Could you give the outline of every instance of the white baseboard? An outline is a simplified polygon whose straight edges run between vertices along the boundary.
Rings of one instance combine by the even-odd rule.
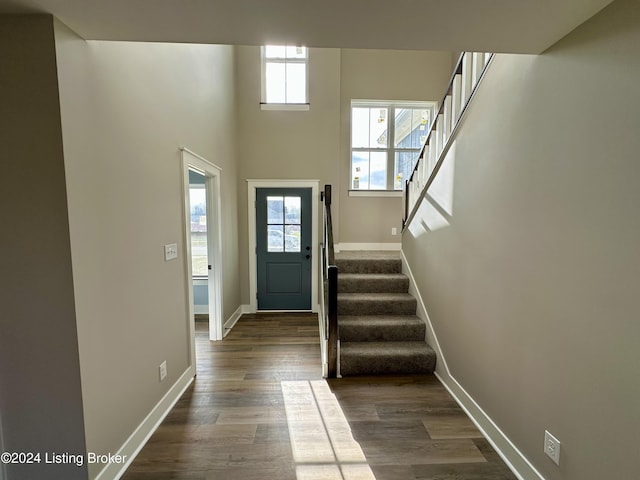
[[[371,251],[375,250],[392,251],[401,251],[401,243],[339,243],[334,246],[336,251],[347,251],[360,250]]]
[[[126,462],[121,464],[117,463],[111,463],[106,465],[96,476],[95,480],[116,480],[120,478],[155,431],[194,379],[195,371],[194,366],[190,366],[174,384],[125,442],[118,451],[117,454],[126,458]]]
[[[402,272],[406,274],[409,279],[409,293],[417,299],[417,316],[426,322],[426,341],[434,350],[437,356],[436,365],[436,372],[444,371],[448,372],[449,370],[447,365],[435,332],[422,297],[418,289],[413,275],[403,251],[401,250]]]
[[[545,480],[544,478],[522,453],[462,386],[451,374],[423,300],[415,281],[414,277],[403,252],[401,250],[402,270],[409,278],[409,291],[417,300],[417,316],[424,320],[427,328],[426,335],[426,340],[436,353],[437,357],[435,375],[445,387],[482,433],[514,474],[520,480]]]
[[[488,415],[466,391],[454,377],[447,371],[446,375],[436,372],[437,377],[490,443],[505,463],[519,480],[546,480]]]
[[[224,324],[224,331],[223,336],[227,335],[235,325],[242,315],[246,313],[252,313],[250,305],[240,305],[237,309],[231,316]]]
[[[4,445],[3,433],[2,424],[2,415],[0,411],[0,452],[5,452]],[[0,480],[4,480],[7,476],[5,468],[5,462],[0,462]]]
[[[251,314],[260,313],[318,313],[320,309],[319,304],[309,310],[276,310],[272,309],[266,310],[260,310],[254,309],[249,305],[242,305],[247,308],[241,313]]]
[[[327,349],[326,341],[324,339],[325,333],[323,330],[323,323],[322,319],[323,313],[319,307],[317,314],[318,318],[319,337],[320,339],[321,354],[322,374],[323,378],[327,378],[328,374]]]

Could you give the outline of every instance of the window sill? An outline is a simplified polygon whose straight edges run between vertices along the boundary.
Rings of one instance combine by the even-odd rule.
[[[282,111],[310,111],[310,103],[296,104],[292,104],[270,103],[260,103],[261,110]]]
[[[401,190],[349,190],[349,197],[402,197],[403,193]]]

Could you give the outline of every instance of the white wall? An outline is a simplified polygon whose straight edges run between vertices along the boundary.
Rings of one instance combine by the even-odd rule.
[[[340,51],[336,49],[309,49],[309,93],[310,111],[264,111],[260,109],[261,80],[260,47],[236,47],[237,75],[239,154],[240,159],[239,176],[239,244],[241,256],[243,303],[249,304],[248,245],[247,192],[247,179],[319,179],[321,188],[326,183],[336,184],[338,180],[340,103]]]
[[[640,195],[639,128],[640,94],[640,3],[636,0],[618,0],[541,56],[497,55],[487,74],[445,164],[454,172],[452,213],[443,228],[426,231],[419,222],[431,223],[427,216],[418,216],[403,237],[403,248],[417,281],[451,374],[547,480],[584,480],[637,478],[637,447],[640,436],[640,384],[637,373],[640,308],[638,304],[638,273],[640,269]],[[549,430],[562,441],[560,467],[543,455],[544,429]],[[446,374],[441,358],[438,371]]]
[[[342,49],[341,54],[341,78],[340,177],[339,190],[336,195],[339,202],[338,240],[343,243],[400,243],[400,236],[391,236],[391,228],[395,227],[399,233],[401,229],[403,207],[401,197],[349,197],[351,162],[350,142],[351,136],[351,103],[352,99],[411,101],[432,101],[439,102],[443,96],[452,72],[452,52],[376,50]]]
[[[61,24],[55,26],[68,202],[87,449],[99,453],[115,453],[167,391],[190,366],[184,248],[182,175],[179,146],[187,147],[222,167],[224,315],[226,320],[239,306],[237,235],[234,68],[232,47],[116,42],[84,41]],[[165,263],[163,244],[178,243],[179,259]],[[169,374],[162,384],[158,378],[158,365],[166,359]],[[92,478],[100,466],[91,469]]]
[[[56,72],[53,20],[48,16],[0,16],[0,143],[2,147],[0,183],[0,407],[2,414],[2,448],[10,452],[40,452],[43,463],[28,465],[6,465],[7,478],[13,480],[45,478],[86,479],[87,466],[44,464],[44,452],[67,452],[71,454],[85,454],[85,445],[79,359],[66,197],[62,141]]]

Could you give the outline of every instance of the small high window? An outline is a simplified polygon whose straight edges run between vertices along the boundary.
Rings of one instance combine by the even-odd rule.
[[[299,46],[284,46],[268,45],[262,47],[262,109],[272,108],[308,110],[308,48]]]

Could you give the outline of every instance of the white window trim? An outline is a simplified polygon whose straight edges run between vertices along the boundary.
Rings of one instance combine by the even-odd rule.
[[[309,65],[310,49],[305,46],[307,54],[304,59],[292,58],[294,59],[267,59],[265,54],[265,46],[260,46],[261,56],[261,101],[260,106],[262,110],[302,111],[306,111],[310,110],[309,93]],[[288,63],[297,63],[304,64],[306,73],[305,78],[305,94],[306,102],[302,103],[270,103],[266,101],[266,66],[267,60],[271,62]]]
[[[301,104],[297,103],[260,103],[261,110],[270,111],[278,111],[276,110],[285,111],[310,111],[310,104],[308,103]]]
[[[349,186],[348,195],[351,197],[398,197],[402,196],[403,189],[397,190],[388,186],[393,187],[394,179],[393,174],[388,175],[395,170],[394,166],[395,152],[398,151],[415,150],[413,149],[397,149],[393,147],[392,143],[394,136],[395,122],[389,122],[388,132],[389,146],[385,148],[354,148],[351,143],[352,141],[352,111],[354,107],[374,108],[378,107],[391,109],[404,108],[423,108],[431,110],[430,119],[430,124],[435,121],[435,115],[438,110],[438,103],[433,101],[404,101],[382,100],[352,99],[350,107],[349,158]],[[351,188],[352,151],[377,151],[387,152],[387,189],[382,190],[378,189],[355,189]],[[389,119],[395,116],[389,111]]]
[[[348,193],[348,197],[403,197],[403,190],[355,190],[351,189]]]

